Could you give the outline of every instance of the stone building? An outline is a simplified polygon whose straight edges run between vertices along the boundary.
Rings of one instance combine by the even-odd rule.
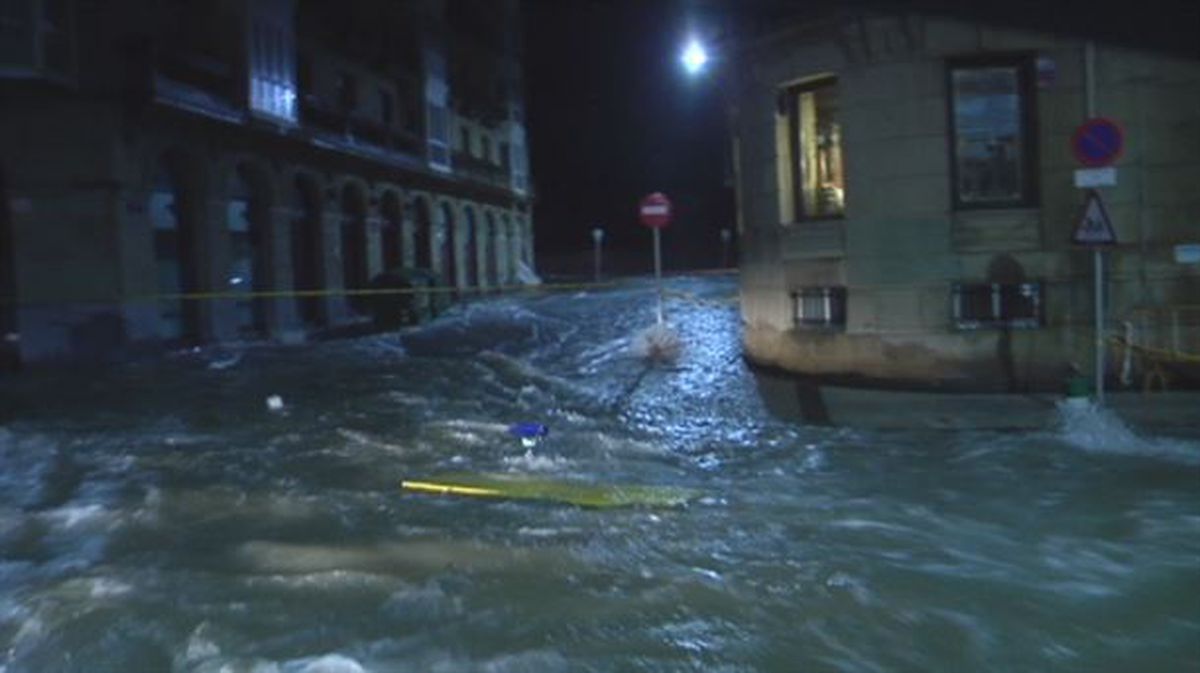
[[[518,8],[515,0],[357,0],[335,3],[322,0],[121,0],[15,0],[0,7],[0,219],[0,328],[9,362],[107,358],[150,347],[250,339],[302,340],[314,332],[361,321],[363,299],[344,291],[365,288],[383,270],[407,267],[427,268],[460,293],[501,288],[513,282],[520,264],[532,267],[531,193],[523,115]]]
[[[745,354],[752,363],[805,380],[863,387],[963,391],[1061,391],[1071,371],[1091,373],[1094,341],[1092,251],[1071,243],[1086,192],[1076,186],[1071,137],[1083,120],[1095,116],[1115,119],[1125,133],[1125,149],[1115,162],[1117,184],[1099,188],[1118,241],[1105,254],[1106,331],[1111,338],[1106,376],[1138,387],[1161,365],[1174,385],[1187,379],[1187,361],[1169,353],[1200,355],[1200,269],[1193,256],[1200,232],[1200,62],[1185,54],[1145,48],[950,15],[845,10],[808,16],[744,41],[730,71],[739,220],[742,237],[741,286]],[[1125,351],[1126,338],[1139,348]]]

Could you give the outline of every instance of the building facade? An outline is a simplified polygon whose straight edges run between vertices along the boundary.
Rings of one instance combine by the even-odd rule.
[[[1177,384],[1188,378],[1186,362],[1200,352],[1200,268],[1192,256],[1200,231],[1200,60],[946,16],[859,12],[826,14],[747,41],[739,52],[732,97],[739,219],[742,236],[741,286],[745,355],[754,364],[812,380],[868,387],[995,392],[1061,391],[1073,373],[1090,374],[1094,347],[1093,254],[1072,242],[1086,192],[1076,186],[1071,138],[1087,117],[1110,117],[1124,128],[1125,149],[1115,162],[1117,184],[1098,188],[1118,240],[1104,252],[1107,372],[1114,385],[1141,386],[1158,370]]]
[[[493,290],[513,283],[520,266],[533,267],[530,177],[523,114],[518,8],[515,1],[277,0],[129,0],[113,4],[82,0],[16,0],[0,8],[0,187],[5,208],[0,210],[0,330],[9,363],[105,358],[145,348],[248,339],[304,340],[308,334],[361,320],[365,300],[346,290],[365,289],[386,270],[423,267],[460,292]]]

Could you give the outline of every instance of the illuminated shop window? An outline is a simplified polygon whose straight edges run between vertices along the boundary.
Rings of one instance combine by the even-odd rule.
[[[777,141],[781,219],[785,222],[796,222],[814,219],[842,217],[845,211],[845,188],[839,92],[836,78],[826,77],[789,87],[781,91],[777,103]]]

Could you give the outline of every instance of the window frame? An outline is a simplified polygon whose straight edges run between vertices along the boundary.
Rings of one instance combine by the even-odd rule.
[[[1040,203],[1040,170],[1037,107],[1036,54],[1025,52],[997,52],[993,53],[956,56],[946,59],[944,71],[947,130],[947,152],[950,170],[950,192],[952,209],[956,211],[991,210],[1038,207]],[[954,71],[984,68],[1014,67],[1017,73],[1018,117],[1021,139],[1021,196],[1016,199],[981,203],[964,200],[959,191],[958,136],[955,115]]]
[[[806,212],[804,200],[804,175],[801,164],[799,134],[800,117],[798,101],[802,94],[826,88],[834,88],[838,96],[841,97],[840,80],[836,74],[825,74],[782,86],[778,89],[777,94],[782,103],[777,101],[777,114],[784,117],[787,130],[787,163],[790,169],[791,215],[786,224],[798,224],[814,222],[844,220],[846,216],[846,178],[844,142],[839,138],[839,152],[842,165],[843,196],[840,214],[810,214]]]

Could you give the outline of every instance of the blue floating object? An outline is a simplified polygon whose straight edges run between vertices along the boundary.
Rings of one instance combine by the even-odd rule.
[[[543,424],[534,422],[519,422],[509,426],[508,431],[513,436],[524,439],[542,438],[548,435],[549,430],[547,426]]]

